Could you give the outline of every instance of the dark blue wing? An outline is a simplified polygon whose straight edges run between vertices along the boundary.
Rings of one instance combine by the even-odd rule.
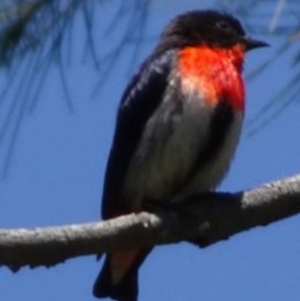
[[[175,53],[174,51],[168,51],[161,55],[154,55],[147,60],[141,67],[140,72],[133,77],[122,98],[118,112],[115,133],[108,161],[105,178],[102,205],[102,217],[106,219],[123,212],[127,212],[128,208],[124,208],[125,204],[121,199],[121,188],[132,156],[140,140],[146,123],[160,103],[166,88],[168,84],[168,80]]]

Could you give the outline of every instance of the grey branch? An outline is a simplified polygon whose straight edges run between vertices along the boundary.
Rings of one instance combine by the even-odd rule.
[[[263,226],[290,216],[300,213],[300,174],[250,190],[232,194],[228,193],[212,193],[204,195],[195,196],[189,199],[183,204],[177,204],[155,213],[144,212],[123,216],[102,222],[66,226],[29,229],[0,230],[0,264],[5,265],[14,271],[26,265],[31,267],[42,266],[51,266],[77,256],[100,254],[113,250],[134,248],[187,241],[195,243],[201,247],[206,247],[217,242],[227,239],[233,235],[257,226]]]

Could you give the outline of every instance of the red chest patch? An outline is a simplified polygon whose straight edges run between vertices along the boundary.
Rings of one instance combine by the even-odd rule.
[[[245,105],[244,101],[245,95],[243,80],[241,76],[242,67],[244,56],[244,52],[240,45],[230,49],[214,49],[204,46],[198,47],[187,47],[181,50],[180,49],[178,60],[180,76],[182,80],[182,88],[186,91],[195,91],[203,95],[207,103],[214,106],[222,99],[226,99],[236,110],[243,111]]]

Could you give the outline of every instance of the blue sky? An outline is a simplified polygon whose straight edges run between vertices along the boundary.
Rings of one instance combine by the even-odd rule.
[[[114,127],[115,112],[122,92],[133,70],[132,64],[136,66],[149,54],[155,42],[155,37],[172,16],[187,10],[206,7],[204,1],[200,7],[198,1],[189,1],[184,5],[179,2],[166,1],[166,7],[156,0],[150,10],[150,16],[144,33],[146,40],[133,63],[130,55],[135,49],[131,46],[125,47],[120,60],[115,65],[96,97],[91,97],[98,75],[93,69],[91,62],[82,61],[81,52],[85,41],[80,17],[74,28],[73,65],[67,72],[73,108],[72,113],[66,104],[57,71],[52,70],[39,97],[38,105],[30,114],[27,106],[8,174],[0,183],[0,228],[11,228],[59,225],[95,221],[99,216],[103,176]],[[297,216],[266,227],[254,229],[203,250],[185,243],[169,246],[157,247],[140,270],[140,300],[240,301],[265,300],[279,301],[283,300],[298,301],[300,294],[299,278],[300,274],[300,262],[299,217]],[[245,131],[230,173],[219,189],[233,192],[298,173],[300,164],[298,130],[300,126],[299,111],[299,102],[294,103],[269,126],[260,130],[255,136],[250,137],[246,134],[248,121],[283,85],[292,75],[292,50],[257,79],[247,83],[247,107]],[[51,269],[39,268],[32,270],[25,268],[13,275],[6,267],[0,268],[0,290],[3,301],[94,300],[91,293],[92,286],[101,264],[92,256],[70,260]],[[246,74],[273,54],[281,42],[281,38],[266,35],[257,37],[267,40],[274,47],[249,53],[245,66]],[[123,29],[121,25],[114,30],[104,33],[100,30],[96,32],[96,38],[105,38],[96,46],[100,56],[108,52],[120,37]],[[111,20],[118,1],[113,1],[103,7],[104,12],[96,23],[99,28]],[[13,129],[11,124],[0,148],[0,161],[3,166],[5,152]],[[7,113],[9,104],[2,101],[0,117]]]

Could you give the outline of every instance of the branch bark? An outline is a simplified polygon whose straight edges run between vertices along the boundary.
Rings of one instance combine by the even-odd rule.
[[[99,254],[118,249],[126,249],[188,241],[193,242],[201,247],[205,247],[228,238],[237,233],[259,226],[263,226],[290,216],[300,213],[300,174],[250,190],[232,194],[226,193],[214,193],[196,196],[188,200],[183,204],[173,206],[167,210],[154,213],[145,212],[123,216],[103,222],[55,227],[28,229],[0,230],[0,265],[4,265],[15,271],[22,267],[27,265],[31,267],[42,266],[51,266],[73,257],[95,254]]]

